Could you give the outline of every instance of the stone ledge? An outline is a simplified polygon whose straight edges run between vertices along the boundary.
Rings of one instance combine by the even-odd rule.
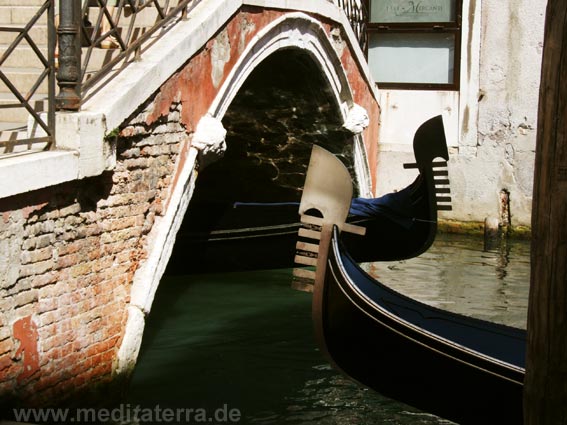
[[[438,223],[438,229],[440,233],[461,234],[470,235],[483,236],[485,232],[485,225],[483,222],[473,221],[468,222],[462,221],[439,218]],[[510,227],[508,236],[514,239],[521,239],[526,240],[531,239],[531,227],[520,225],[514,225]]]
[[[79,175],[79,157],[77,151],[47,151],[41,152],[29,153],[6,157],[0,159],[0,181],[7,182],[0,186],[0,198],[3,198],[39,189],[77,179]]]

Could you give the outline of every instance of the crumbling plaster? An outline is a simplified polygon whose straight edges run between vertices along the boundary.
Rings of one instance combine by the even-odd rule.
[[[378,169],[377,193],[383,193],[404,185],[413,177],[399,167],[399,161],[411,162],[411,142],[413,135],[408,134],[415,121],[423,121],[423,114],[431,116],[441,113],[447,114],[451,125],[446,129],[450,152],[449,166],[453,212],[441,212],[441,217],[449,220],[482,222],[489,217],[499,217],[501,189],[510,192],[510,209],[513,226],[530,226],[541,61],[546,0],[464,0],[461,49],[461,76],[459,92],[442,92],[381,90],[383,112]],[[457,100],[450,102],[444,100],[451,93],[456,93]]]

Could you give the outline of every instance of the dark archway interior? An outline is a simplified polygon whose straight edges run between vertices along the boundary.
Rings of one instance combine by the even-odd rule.
[[[252,73],[237,94],[224,117],[223,124],[227,130],[227,150],[223,158],[199,171],[194,193],[180,229],[168,267],[168,274],[218,270],[247,270],[261,268],[289,267],[293,261],[297,236],[298,206],[292,202],[299,202],[313,143],[317,144],[338,155],[352,172],[353,156],[353,135],[342,127],[343,121],[334,96],[325,78],[315,62],[308,54],[297,49],[286,49],[273,54],[262,62]]]
[[[234,99],[223,119],[223,124],[227,130],[227,150],[223,158],[208,166],[200,172],[191,204],[214,202],[266,202],[299,201],[312,145],[317,144],[340,156],[352,173],[353,155],[353,135],[342,128],[342,121],[336,101],[321,71],[308,54],[297,49],[286,49],[274,53],[260,64],[251,74]]]

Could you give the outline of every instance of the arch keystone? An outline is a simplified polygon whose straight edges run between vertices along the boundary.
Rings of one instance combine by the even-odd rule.
[[[208,114],[201,118],[197,125],[195,133],[193,135],[191,146],[195,148],[199,151],[199,161],[201,166],[203,167],[221,158],[224,154],[227,148],[226,143],[226,137],[227,131],[220,120]]]
[[[369,124],[369,116],[367,110],[361,106],[357,104],[353,104],[349,110],[343,126],[345,128],[354,134],[359,134],[363,132],[365,128],[367,128]]]

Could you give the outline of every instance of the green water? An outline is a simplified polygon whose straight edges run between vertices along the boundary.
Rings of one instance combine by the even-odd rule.
[[[140,406],[185,409],[206,412],[212,423],[232,423],[221,414],[216,422],[211,416],[218,411],[238,413],[239,424],[409,424],[446,424],[450,422],[385,398],[352,382],[332,369],[315,346],[311,333],[310,294],[290,290],[291,270],[277,270],[246,273],[216,274],[165,277],[160,286],[147,324],[142,349],[129,394],[129,402]],[[525,242],[510,244],[501,249],[484,251],[480,240],[440,236],[430,251],[419,258],[402,262],[364,265],[368,270],[401,291],[423,300],[463,313],[520,326],[525,324],[529,275],[529,244]],[[199,423],[194,416],[187,423]]]

